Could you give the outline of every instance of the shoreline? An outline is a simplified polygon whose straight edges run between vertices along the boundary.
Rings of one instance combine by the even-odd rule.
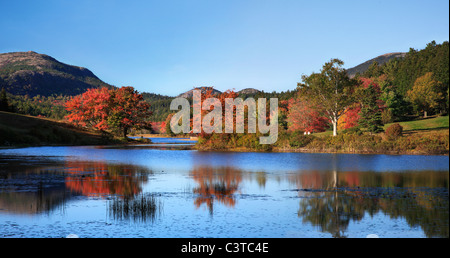
[[[450,156],[448,152],[444,153],[440,152],[428,152],[409,150],[411,151],[387,151],[383,152],[366,150],[347,151],[337,150],[330,150],[332,149],[325,150],[319,149],[297,148],[285,148],[275,147],[270,150],[259,150],[248,148],[243,147],[231,148],[217,149],[207,148],[202,148],[195,145],[194,145],[183,150],[194,150],[204,152],[233,152],[240,153],[245,152],[252,153],[250,152],[261,153],[309,153],[332,154],[348,154],[371,155],[414,155],[421,156],[419,155],[430,156]],[[149,145],[149,144],[164,145],[164,143],[152,143],[137,141],[133,141],[126,143],[122,143],[94,144],[69,145],[63,144],[34,145],[20,146],[0,146],[0,150],[5,149],[14,149],[36,147],[70,147],[93,146],[116,146]],[[172,145],[176,145],[175,143],[169,143]],[[164,136],[159,138],[165,138]]]
[[[312,148],[304,147],[298,148],[273,146],[270,150],[261,150],[245,147],[217,148],[212,148],[208,146],[200,146],[196,144],[184,149],[187,150],[193,150],[205,152],[250,152],[273,153],[311,153],[334,154],[355,154],[378,155],[412,155],[445,156],[449,156],[449,151],[447,150],[432,151],[416,150],[390,150],[380,151],[367,149],[359,150],[338,150],[334,148]],[[166,135],[156,134],[147,134],[143,135],[131,136],[134,137],[145,137],[144,140],[129,138],[128,142],[114,141],[100,144],[96,143],[88,144],[40,144],[36,145],[30,144],[6,146],[0,146],[0,150],[5,149],[11,149],[35,147],[69,147],[92,146],[120,146],[143,145],[155,144],[162,145],[165,143],[154,143],[147,137],[156,138],[169,138],[178,139],[181,141],[188,141],[191,139],[185,136],[181,137],[171,137]],[[169,143],[172,145],[175,143]],[[182,145],[184,143],[178,143]]]
[[[362,151],[352,151],[320,150],[316,150],[304,148],[298,149],[287,149],[275,148],[269,151],[265,150],[256,150],[248,148],[234,148],[218,149],[204,148],[200,148],[193,146],[193,150],[201,151],[206,152],[237,152],[235,153],[244,152],[272,153],[308,153],[331,154],[347,154],[370,155],[414,155],[421,156],[419,155],[428,156],[449,156],[448,152],[444,153],[438,152],[435,153],[431,152],[409,151],[389,151],[385,152],[369,151],[366,150]]]
[[[204,151],[254,152],[296,153],[327,153],[350,154],[399,155],[434,155],[449,156],[449,132],[447,128],[446,130],[436,130],[424,132],[405,132],[403,136],[400,136],[394,139],[387,139],[385,134],[378,134],[374,135],[368,134],[340,134],[336,137],[327,135],[308,136],[288,134],[284,134],[280,135],[278,141],[274,144],[269,146],[255,145],[256,139],[249,139],[240,140],[243,138],[233,139],[231,143],[225,136],[222,140],[220,137],[202,139],[200,144],[196,144],[193,149]]]

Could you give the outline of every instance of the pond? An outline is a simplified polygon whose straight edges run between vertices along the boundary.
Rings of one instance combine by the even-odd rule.
[[[180,141],[162,142],[146,145],[118,146],[40,147],[0,150],[0,237],[23,238],[58,238],[73,234],[83,238],[111,237],[183,238],[317,238],[342,237],[364,238],[372,233],[382,238],[449,237],[449,156],[437,156],[278,153],[226,152],[203,152],[174,147]]]

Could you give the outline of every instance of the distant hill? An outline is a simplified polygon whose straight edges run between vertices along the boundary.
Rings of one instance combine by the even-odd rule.
[[[252,88],[248,88],[235,92],[239,95],[255,95],[261,92],[262,91]],[[212,87],[198,87],[194,89],[202,89],[203,89],[202,92],[203,94],[207,89],[211,89],[213,90],[213,94],[218,94],[222,93],[221,91],[217,90]],[[191,98],[192,98],[192,95],[193,89],[176,96],[178,97]]]
[[[72,95],[77,95],[83,93],[87,88],[106,87],[114,87],[106,83],[101,80],[86,68],[65,64],[47,55],[30,51],[28,52],[13,52],[0,54],[0,87],[4,87],[10,94],[21,95],[37,96],[35,95],[49,96],[53,94]]]
[[[357,73],[361,73],[360,74],[364,72],[369,68],[372,63],[376,61],[379,65],[381,65],[385,63],[394,58],[404,58],[406,55],[406,53],[401,52],[398,52],[394,53],[390,53],[382,55],[367,61],[352,68],[346,70],[348,74],[351,78],[354,77]]]
[[[237,94],[242,95],[254,95],[261,92],[262,91],[252,88],[247,88],[242,90],[241,90],[237,92]]]
[[[214,95],[222,93],[221,91],[217,90],[212,87],[198,87],[183,93],[177,96],[178,97],[186,98],[191,99],[193,95],[193,91],[196,90],[201,90],[203,95],[206,91],[212,89]]]

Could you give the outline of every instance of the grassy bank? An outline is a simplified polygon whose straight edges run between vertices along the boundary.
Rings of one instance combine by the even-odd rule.
[[[0,147],[21,147],[32,146],[55,145],[91,145],[115,143],[119,143],[120,140],[110,138],[102,135],[97,132],[84,130],[65,123],[50,119],[36,117],[0,111]]]
[[[393,140],[387,139],[385,133],[373,134],[365,134],[357,133],[351,130],[341,131],[338,136],[334,137],[328,132],[309,135],[279,131],[278,141],[272,145],[265,145],[259,144],[259,134],[214,134],[206,139],[201,137],[193,149],[209,151],[213,150],[236,151],[263,151],[286,152],[313,152],[346,153],[403,154],[427,154],[448,155],[449,149],[449,116],[398,123],[404,128],[404,135]],[[50,145],[100,145],[134,143],[139,143],[139,140],[128,140],[115,138],[111,136],[102,135],[95,131],[84,130],[65,123],[49,119],[4,112],[0,112],[0,147],[6,148],[13,147],[39,146]]]
[[[335,137],[331,136],[325,136],[321,137],[313,136],[303,136],[296,140],[301,143],[296,146],[292,146],[292,139],[277,142],[273,149],[275,151],[304,152],[350,153],[361,153],[384,154],[412,154],[435,155],[448,155],[449,149],[449,130],[435,130],[433,131],[406,134],[394,140],[388,140],[383,133],[374,135],[360,135],[343,133]]]
[[[429,131],[443,129],[448,129],[449,127],[449,116],[443,116],[441,117],[430,117],[426,119],[417,120],[413,121],[400,122],[397,124],[400,124],[405,132],[418,131]],[[392,124],[386,124],[384,127],[385,130]]]
[[[194,148],[198,150],[251,151],[297,152],[345,153],[399,154],[447,155],[449,152],[449,116],[413,121],[399,123],[403,126],[404,131],[403,135],[395,139],[388,139],[385,133],[371,134],[365,134],[352,130],[341,131],[335,138],[330,132],[321,133],[310,135],[304,135],[300,133],[292,133],[280,131],[277,142],[272,145],[263,145],[259,144],[259,135],[255,134],[237,135],[232,135],[220,134],[214,135],[207,139],[200,139]],[[386,124],[386,128],[390,126]]]

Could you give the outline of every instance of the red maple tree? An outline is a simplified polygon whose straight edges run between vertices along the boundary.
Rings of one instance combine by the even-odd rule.
[[[323,116],[319,107],[315,106],[304,98],[300,98],[298,99],[289,101],[289,106],[288,108],[289,112],[287,116],[288,128],[289,131],[316,132],[322,132],[326,130],[329,126],[329,119]]]
[[[148,118],[153,114],[149,110],[150,106],[136,90],[132,87],[122,87],[117,89],[97,88],[89,89],[83,94],[73,97],[65,103],[66,110],[70,113],[65,117],[70,123],[85,127],[91,127],[103,131],[109,130],[121,133],[123,137],[126,137],[130,129],[147,129],[151,128]]]
[[[92,88],[83,93],[72,98],[65,103],[66,110],[70,113],[66,117],[67,120],[73,124],[85,127],[92,127],[101,131],[108,130],[107,119],[110,107],[110,102],[111,96],[109,90],[106,88]]]

